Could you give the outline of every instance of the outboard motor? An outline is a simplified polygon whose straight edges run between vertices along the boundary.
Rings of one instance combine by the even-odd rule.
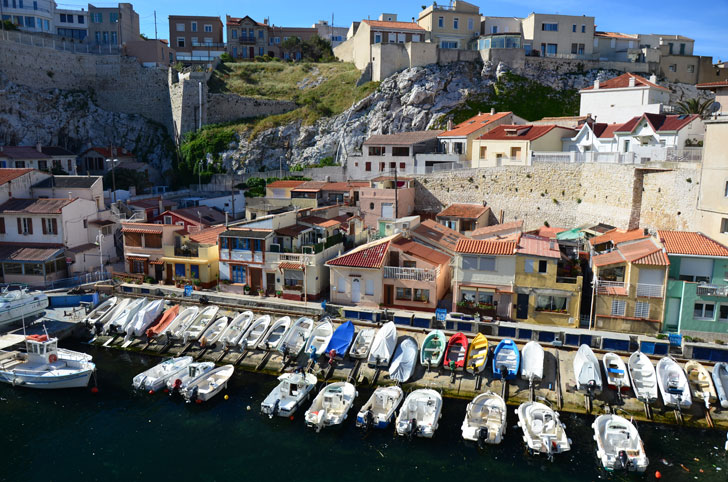
[[[170,396],[171,396],[176,392],[177,392],[181,389],[182,381],[182,380],[178,378],[176,379],[175,379],[172,390],[170,392]]]
[[[587,392],[590,397],[592,396],[596,388],[596,381],[592,379],[593,380],[589,380],[587,384]]]
[[[477,444],[480,449],[483,449],[486,441],[488,438],[489,433],[487,427],[483,427],[479,430],[478,435]]]
[[[310,355],[310,359],[315,361],[318,357],[316,353],[316,347],[312,346],[311,348]]]
[[[367,410],[364,415],[364,426],[366,431],[370,430],[373,424],[373,415],[371,411],[372,410]]]
[[[410,431],[408,435],[410,441],[413,437],[416,434],[417,430],[417,422],[415,418],[412,418],[410,422]]]
[[[501,365],[500,368],[500,374],[502,379],[505,380],[508,373],[508,370],[506,366],[505,365]]]
[[[198,386],[194,386],[191,393],[190,397],[190,401],[196,401],[198,398],[198,392],[199,388]]]
[[[335,363],[336,351],[337,350],[333,349],[329,351],[328,356],[329,357],[328,362],[329,365],[333,365]]]
[[[620,450],[618,454],[618,459],[622,470],[627,469],[630,464],[629,459],[625,451],[624,450]]]
[[[273,416],[277,416],[279,412],[280,404],[280,399],[277,399],[275,402],[273,407],[269,416],[269,418],[273,418]]]

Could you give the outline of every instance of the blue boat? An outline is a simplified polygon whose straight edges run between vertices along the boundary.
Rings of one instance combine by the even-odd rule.
[[[343,359],[346,355],[351,345],[354,338],[355,330],[354,324],[350,321],[347,321],[341,325],[335,330],[325,351],[325,353],[338,359]]]
[[[493,375],[495,379],[505,378],[507,380],[515,379],[518,373],[520,365],[520,353],[517,346],[513,340],[505,339],[498,343],[494,351],[492,362]]]

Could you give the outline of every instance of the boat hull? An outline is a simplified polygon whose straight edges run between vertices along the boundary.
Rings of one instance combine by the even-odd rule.
[[[82,371],[72,374],[50,377],[15,373],[11,371],[0,371],[0,381],[10,384],[14,386],[19,386],[38,389],[53,389],[76,388],[82,388],[87,387],[95,369],[91,367]]]

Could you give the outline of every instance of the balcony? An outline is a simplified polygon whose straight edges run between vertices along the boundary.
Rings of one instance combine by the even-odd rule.
[[[268,261],[275,261],[276,255],[278,262],[284,262],[291,263],[300,264],[304,266],[314,266],[316,263],[315,255],[311,254],[291,253],[277,253],[269,252],[265,254]]]
[[[648,284],[642,283],[638,283],[636,286],[636,297],[663,298],[663,286],[661,285]]]
[[[409,268],[385,266],[384,269],[383,275],[385,279],[391,279],[406,280],[428,282],[435,282],[439,273],[439,267],[433,270],[429,269],[415,268]]]
[[[174,257],[186,257],[195,258],[199,256],[199,252],[197,247],[193,247],[185,245],[174,248]]]
[[[728,286],[721,286],[704,283],[702,283],[697,286],[696,291],[697,296],[709,296],[728,297]]]
[[[578,277],[573,277],[557,276],[556,278],[556,282],[558,283],[573,284],[577,284],[578,282]]]
[[[596,291],[598,294],[617,295],[626,295],[626,283],[623,281],[615,281],[603,280],[599,279],[595,282],[597,283]]]
[[[248,45],[255,45],[256,43],[256,38],[254,37],[240,37],[238,38],[238,42],[239,44]]]
[[[225,48],[226,44],[222,43],[208,42],[192,42],[192,47],[195,48],[221,48]]]

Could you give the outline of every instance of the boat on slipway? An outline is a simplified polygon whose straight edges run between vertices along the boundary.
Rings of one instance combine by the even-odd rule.
[[[95,327],[97,322],[114,309],[119,299],[116,297],[110,297],[101,303],[86,316],[85,321],[86,325]]]
[[[370,350],[377,330],[373,328],[364,328],[358,332],[349,353],[350,358],[359,360],[367,358]]]
[[[330,340],[324,352],[328,354],[331,359],[335,359],[342,360],[348,352],[354,338],[355,332],[354,324],[350,321],[347,321],[342,324],[334,331]]]
[[[270,327],[259,343],[257,348],[265,350],[276,350],[278,346],[281,342],[284,336],[290,327],[291,323],[291,318],[287,315],[276,320]]]
[[[398,386],[379,386],[372,394],[368,401],[362,407],[357,415],[356,422],[356,427],[384,429],[387,428],[393,419],[396,410],[399,406],[404,396],[403,390]]]
[[[515,379],[518,373],[520,365],[520,353],[517,346],[513,340],[505,339],[499,342],[494,351],[492,365],[494,379],[502,379],[511,380]]]
[[[467,337],[463,333],[459,332],[452,335],[448,341],[444,361],[443,363],[445,368],[453,370],[462,369],[465,365],[469,345]]]
[[[420,363],[428,369],[439,366],[443,359],[446,349],[447,343],[447,339],[442,331],[438,330],[433,330],[428,333],[423,343],[420,356]]]
[[[624,391],[629,390],[631,384],[630,383],[626,365],[619,355],[613,352],[604,353],[602,360],[603,365],[608,387],[620,391]]]
[[[522,358],[521,379],[529,381],[530,384],[543,380],[544,360],[545,353],[543,348],[537,341],[529,341],[524,347],[522,351]]]
[[[306,399],[307,401],[316,386],[317,380],[316,376],[311,373],[306,373],[298,372],[286,373],[278,377],[279,384],[271,391],[261,404],[261,412],[271,417],[276,416],[287,417],[293,415],[303,403]]]
[[[197,317],[182,331],[180,336],[183,344],[192,343],[196,342],[214,320],[220,307],[212,305],[213,306],[208,306],[198,313]]]
[[[486,368],[488,355],[489,346],[487,338],[482,333],[478,333],[469,345],[465,368],[468,373],[475,374],[481,373]]]
[[[704,365],[694,360],[686,362],[685,369],[689,384],[692,389],[692,395],[693,399],[702,401],[708,409],[711,404],[715,404],[718,400],[715,388],[713,386],[710,374]]]
[[[238,345],[241,337],[243,336],[249,327],[254,317],[254,313],[251,311],[244,311],[235,316],[220,336],[219,340],[222,344],[224,348],[228,349]]]
[[[162,337],[168,342],[173,342],[180,338],[182,333],[197,317],[199,313],[199,308],[195,306],[190,306],[181,311],[160,335]]]
[[[270,325],[271,319],[270,315],[265,314],[259,317],[253,322],[245,333],[240,339],[239,343],[241,350],[254,350],[266,333]]]
[[[411,377],[417,365],[418,347],[416,340],[412,337],[406,336],[398,346],[395,351],[392,362],[389,368],[389,378],[400,383],[406,383]]]
[[[507,413],[505,401],[498,395],[490,391],[487,391],[478,395],[468,404],[465,417],[461,427],[463,439],[478,442],[479,445],[486,444],[499,444],[506,430],[506,417]]]
[[[593,423],[594,439],[597,445],[597,456],[605,470],[611,471],[618,470],[624,470],[638,472],[644,472],[649,464],[641,438],[635,426],[623,417],[611,414],[599,415]]]
[[[216,319],[205,331],[199,339],[200,346],[204,348],[210,348],[215,346],[228,325],[229,318],[227,316],[223,316]]]
[[[176,318],[179,314],[180,310],[180,305],[175,305],[165,310],[158,322],[149,327],[146,332],[146,335],[149,340],[155,339],[163,333],[171,323],[173,323]]]
[[[719,362],[714,365],[712,372],[712,377],[720,403],[722,408],[728,408],[728,363],[723,362]]]
[[[347,382],[335,382],[323,388],[316,397],[312,403],[311,407],[306,411],[305,416],[306,425],[315,428],[318,433],[323,427],[341,424],[345,420],[350,409],[357,394],[355,387],[351,384]]]
[[[686,409],[692,405],[692,401],[690,389],[687,378],[683,370],[672,357],[667,356],[660,359],[657,365],[656,372],[658,384],[664,405],[668,407]]]
[[[395,349],[397,340],[397,336],[396,325],[391,321],[384,324],[375,335],[368,358],[368,365],[374,367],[388,367]]]
[[[585,392],[593,395],[601,393],[602,389],[602,380],[599,362],[590,347],[583,343],[579,348],[573,360],[573,367],[576,383],[576,387],[578,391]]]
[[[307,341],[310,336],[314,326],[314,322],[311,318],[305,317],[299,317],[292,325],[283,337],[278,347],[278,351],[283,355],[293,358],[297,358],[305,346]]]
[[[106,335],[113,335],[125,333],[126,324],[135,316],[138,311],[142,310],[147,303],[147,298],[138,298],[128,303],[120,313],[115,313],[113,317],[103,326],[103,333]]]
[[[122,312],[132,300],[128,298],[117,299],[117,300],[113,307],[104,314],[96,319],[93,324],[93,329],[95,334],[100,334],[104,333],[112,320]]]
[[[165,309],[164,299],[159,299],[149,303],[146,308],[137,312],[135,316],[131,319],[126,328],[126,338],[136,337],[140,337],[144,334],[148,327],[154,323],[162,314]]]
[[[323,354],[333,335],[333,326],[330,320],[327,318],[314,327],[306,344],[305,351],[313,358],[318,358]]]
[[[657,401],[659,397],[658,390],[657,379],[654,366],[648,356],[641,352],[637,351],[632,353],[628,361],[628,368],[632,387],[637,399],[645,403],[651,404]]]

